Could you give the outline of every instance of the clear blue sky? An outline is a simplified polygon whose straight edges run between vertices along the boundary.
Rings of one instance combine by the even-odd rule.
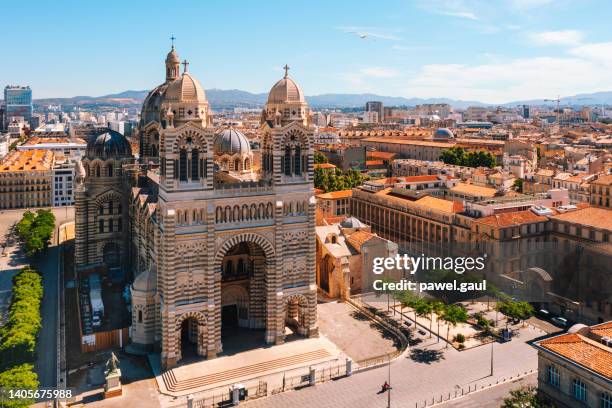
[[[0,68],[0,84],[30,84],[35,98],[106,94],[131,89],[149,89],[164,80],[163,60],[170,46],[169,37],[174,34],[179,55],[191,61],[189,69],[206,88],[239,89],[254,92],[266,92],[281,75],[284,63],[291,65],[290,74],[300,83],[306,94],[371,92],[386,95],[413,97],[446,97],[495,103],[530,98],[548,98],[575,93],[612,90],[612,31],[610,25],[612,2],[608,0],[473,0],[373,1],[193,1],[60,1],[51,2],[11,1],[2,5],[2,61]]]

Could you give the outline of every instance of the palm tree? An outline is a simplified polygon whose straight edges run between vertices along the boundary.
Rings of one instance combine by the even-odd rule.
[[[403,310],[406,307],[411,307],[414,303],[416,299],[417,299],[415,294],[411,291],[409,290],[408,290],[396,293],[396,298],[400,303],[400,308],[401,306],[400,313],[404,317]]]
[[[448,347],[449,342],[449,338],[450,326],[456,327],[458,323],[467,321],[468,316],[466,310],[456,305],[448,305],[444,310],[442,316],[442,320],[446,322],[447,326],[447,332],[446,339],[447,343],[446,347]]]

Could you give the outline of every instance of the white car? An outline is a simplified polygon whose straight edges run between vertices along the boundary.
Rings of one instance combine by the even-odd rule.
[[[560,317],[554,317],[550,320],[554,323],[560,326],[564,327],[568,326],[568,322],[567,319]]]

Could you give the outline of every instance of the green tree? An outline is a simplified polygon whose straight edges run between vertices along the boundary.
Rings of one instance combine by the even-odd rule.
[[[445,308],[445,304],[441,302],[436,300],[431,302],[431,307],[432,319],[434,313],[436,314],[437,318],[436,317],[437,323],[437,342],[439,342],[440,337],[440,325],[441,315],[443,312]]]
[[[455,146],[441,152],[440,159],[447,164],[471,167],[486,167],[491,168],[495,166],[496,160],[494,156],[489,152],[483,150],[470,152],[466,152],[463,148]]]
[[[550,406],[542,401],[537,395],[537,387],[522,387],[517,389],[510,391],[510,397],[504,399],[503,403],[501,408],[546,408]]]
[[[29,211],[25,212],[21,220],[17,223],[16,228],[17,234],[23,243],[27,255],[32,256],[37,255],[47,248],[53,233],[55,226],[55,217],[50,210],[39,209],[35,214]]]
[[[319,164],[328,163],[328,158],[322,153],[318,151],[315,151],[314,158],[314,160],[315,164]]]
[[[518,178],[516,179],[515,179],[513,187],[514,187],[515,191],[522,193],[523,191],[523,180],[524,179]]]
[[[446,347],[448,347],[449,335],[451,326],[455,327],[462,322],[466,322],[468,317],[467,313],[465,309],[459,306],[455,305],[448,305],[444,310],[442,314],[441,318],[447,325],[447,332],[446,339],[447,343]]]
[[[465,151],[463,148],[455,146],[443,151],[440,156],[440,160],[447,164],[456,165],[463,165],[464,161]]]
[[[17,389],[34,390],[38,389],[39,385],[37,374],[33,370],[33,364],[20,364],[0,373],[0,389]],[[8,408],[17,408],[28,407],[36,402],[32,399],[20,399],[10,400],[6,399],[1,402],[0,406]]]
[[[425,318],[430,321],[430,339],[432,336],[432,318],[431,314],[432,310],[432,306],[431,302],[430,302],[425,299],[422,299],[415,304],[415,312],[417,316]]]

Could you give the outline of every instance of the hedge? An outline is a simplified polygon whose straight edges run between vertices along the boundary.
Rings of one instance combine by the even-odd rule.
[[[35,255],[46,249],[53,233],[55,226],[55,215],[49,210],[39,209],[35,214],[30,211],[26,211],[21,219],[16,226],[16,232],[24,244],[26,253],[29,257]]]
[[[39,386],[37,374],[33,370],[33,365],[25,363],[13,367],[0,373],[0,389],[5,389],[36,390]],[[3,400],[0,400],[0,407],[7,408],[20,408],[29,406],[35,402],[33,399],[8,400],[5,395]]]

